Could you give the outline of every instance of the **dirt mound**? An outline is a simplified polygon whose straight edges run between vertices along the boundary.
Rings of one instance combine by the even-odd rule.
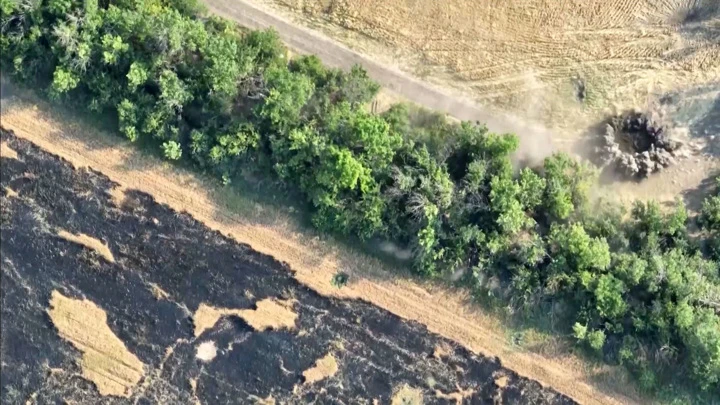
[[[614,169],[621,175],[627,178],[644,178],[651,174],[676,163],[680,159],[687,156],[683,143],[673,138],[668,130],[655,118],[636,111],[632,111],[608,119],[599,138],[599,145],[595,150],[600,166]]]

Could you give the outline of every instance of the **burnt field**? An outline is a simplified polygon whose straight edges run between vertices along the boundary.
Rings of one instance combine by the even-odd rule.
[[[75,170],[71,165],[2,129],[2,143],[8,147],[2,156],[1,245],[2,362],[0,400],[4,403],[191,403],[214,404],[237,403],[393,403],[537,403],[572,404],[573,400],[503,367],[497,358],[482,357],[432,333],[419,323],[407,321],[365,302],[324,297],[299,283],[286,265],[211,230],[188,215],[156,203],[149,194],[126,192],[121,199],[112,191],[117,185],[101,174],[85,169]]]

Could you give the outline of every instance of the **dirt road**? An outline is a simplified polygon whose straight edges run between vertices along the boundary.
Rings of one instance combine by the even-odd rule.
[[[205,2],[211,12],[235,21],[244,26],[257,29],[272,27],[277,31],[282,39],[292,50],[305,54],[314,54],[321,58],[327,65],[347,69],[358,63],[368,71],[369,75],[387,89],[411,101],[428,108],[444,112],[462,120],[479,121],[486,124],[490,130],[501,133],[510,132],[517,134],[522,140],[519,153],[519,158],[542,157],[554,151],[552,133],[541,125],[526,122],[518,117],[492,112],[475,103],[460,96],[447,93],[410,77],[396,69],[378,63],[350,49],[319,33],[297,26],[282,18],[243,0],[206,0]]]
[[[401,317],[425,325],[429,331],[450,339],[476,353],[500,357],[503,365],[524,376],[551,387],[583,404],[619,404],[642,403],[619,369],[589,365],[564,350],[562,343],[549,341],[537,348],[533,346],[519,347],[509,336],[509,332],[498,320],[470,304],[472,300],[463,290],[448,289],[436,284],[419,283],[406,277],[402,271],[330,239],[316,237],[314,232],[301,226],[288,210],[255,198],[253,188],[244,189],[224,188],[202,176],[170,166],[140,152],[118,137],[84,124],[82,120],[67,111],[54,111],[45,103],[19,89],[6,89],[2,98],[2,124],[4,128],[14,130],[16,135],[58,155],[72,163],[74,167],[89,167],[106,175],[127,190],[139,190],[179,212],[185,211],[212,229],[288,264],[292,269],[294,279],[323,295],[344,299],[351,298],[361,299]],[[342,289],[332,286],[331,279],[340,269],[351,275],[351,282]]]
[[[477,355],[451,341],[429,332],[425,326],[399,317],[363,301],[322,296],[297,281],[286,265],[216,232],[189,216],[160,204],[141,191],[127,191],[122,202],[114,198],[118,185],[99,172],[73,168],[70,164],[1,129],[2,142],[17,155],[2,157],[0,204],[2,245],[2,363],[0,393],[3,403],[67,403],[82,404],[181,403],[190,404],[419,403],[444,405],[471,403],[574,405],[575,401],[503,367],[496,357]]]

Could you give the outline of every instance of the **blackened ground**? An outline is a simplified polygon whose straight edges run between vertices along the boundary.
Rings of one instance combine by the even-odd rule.
[[[424,326],[403,319],[360,300],[342,300],[324,297],[296,282],[289,267],[209,229],[186,214],[156,203],[150,196],[135,191],[126,195],[136,203],[116,207],[109,192],[116,185],[103,175],[87,170],[75,170],[70,164],[3,130],[1,139],[19,154],[19,160],[2,157],[1,246],[2,364],[0,402],[11,404],[33,398],[38,403],[191,403],[197,398],[204,404],[253,403],[254,399],[272,397],[279,403],[389,403],[395,391],[406,384],[423,391],[424,403],[456,403],[455,399],[443,399],[438,393],[469,392],[463,403],[539,403],[570,404],[574,401],[502,367],[497,358],[480,357],[428,331]],[[77,360],[81,354],[58,334],[46,312],[53,289],[67,296],[90,299],[107,313],[109,327],[147,367],[144,377],[130,399],[100,396],[93,384],[81,378]],[[238,317],[225,317],[196,339],[193,332],[192,314],[202,302],[215,307],[247,309],[266,297],[293,298],[297,320],[295,329],[258,332]],[[60,229],[75,233],[83,233],[106,242],[116,259],[112,264],[86,248],[54,236]],[[329,352],[338,360],[338,373],[312,384],[305,383],[302,373]],[[218,348],[218,356],[208,363],[194,358],[198,343],[212,339]],[[443,344],[453,348],[447,356],[433,357],[436,346]],[[171,299],[157,299],[152,292],[153,283],[169,294]],[[9,197],[7,187],[18,194]],[[495,381],[505,379],[502,388]],[[166,358],[167,348],[175,349]]]

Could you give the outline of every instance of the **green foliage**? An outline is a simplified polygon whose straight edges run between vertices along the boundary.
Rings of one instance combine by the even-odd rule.
[[[53,78],[51,93],[58,96],[71,90],[75,88],[79,84],[80,80],[75,74],[68,70],[58,67],[55,71]]]
[[[629,367],[645,389],[655,389],[670,378],[660,365],[671,363],[678,378],[711,395],[720,395],[720,303],[720,195],[706,199],[699,217],[701,236],[688,233],[689,213],[680,202],[670,211],[653,202],[636,202],[629,215],[617,205],[589,203],[588,192],[595,178],[594,169],[561,153],[548,157],[541,168],[514,168],[511,158],[519,143],[517,135],[495,134],[476,122],[451,123],[442,114],[399,103],[378,116],[366,108],[380,88],[359,65],[348,72],[325,67],[315,55],[289,60],[276,32],[270,31],[243,31],[221,18],[200,16],[202,8],[196,0],[122,0],[110,3],[93,0],[49,0],[29,9],[12,0],[0,0],[3,21],[0,45],[3,73],[49,90],[52,97],[97,111],[117,112],[119,132],[130,140],[156,146],[167,160],[187,160],[227,184],[242,170],[268,169],[309,203],[315,227],[364,239],[382,235],[413,251],[413,270],[430,278],[461,271],[470,288],[525,316],[547,308],[562,319],[557,327],[595,354]],[[345,282],[339,273],[333,280],[338,286]]]
[[[623,295],[626,291],[626,287],[622,281],[609,274],[605,274],[599,277],[595,290],[596,306],[601,317],[611,320],[617,319],[624,315],[627,309],[625,303]]]
[[[714,196],[706,199],[703,204],[702,209],[701,215],[701,219],[703,227],[709,230],[720,231],[720,196]]]
[[[587,201],[587,192],[594,178],[594,172],[586,165],[575,160],[564,154],[556,154],[545,159],[544,166],[546,186],[544,206],[551,218],[561,220],[566,219],[575,211],[583,208]]]
[[[146,67],[140,62],[134,62],[130,65],[130,69],[126,76],[128,83],[129,88],[133,90],[142,85],[145,84],[149,77],[149,73]]]
[[[180,144],[174,141],[167,141],[162,144],[162,148],[164,157],[170,160],[179,160],[182,155],[182,150]]]
[[[331,284],[337,288],[341,288],[348,284],[349,279],[349,275],[347,273],[340,271],[337,272],[337,273],[333,275],[331,282]]]
[[[586,232],[582,224],[578,223],[574,223],[569,225],[559,225],[553,226],[549,236],[549,242],[555,258],[560,259],[576,273],[591,271],[593,272],[607,269],[610,264],[610,254],[609,247],[605,239],[597,238],[592,238]]]

